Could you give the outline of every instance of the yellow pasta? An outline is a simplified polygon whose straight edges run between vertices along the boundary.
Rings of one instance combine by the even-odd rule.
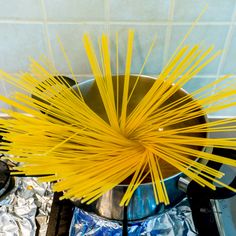
[[[213,46],[203,50],[200,45],[182,45],[186,37],[163,70],[156,78],[149,90],[131,110],[130,105],[137,94],[135,89],[139,86],[141,76],[150,54],[155,45],[156,36],[153,41],[138,75],[134,78],[131,73],[131,69],[134,39],[134,31],[130,30],[128,34],[126,61],[124,73],[119,67],[119,57],[118,32],[115,38],[115,46],[116,73],[111,70],[111,57],[109,37],[105,33],[98,41],[100,56],[96,55],[94,46],[88,34],[84,35],[83,39],[84,45],[97,88],[96,92],[101,101],[101,106],[104,116],[91,107],[83,93],[83,89],[76,81],[75,76],[67,54],[61,42],[59,44],[76,85],[72,89],[68,82],[56,69],[52,64],[46,60],[47,69],[32,59],[30,72],[12,76],[1,70],[1,78],[24,91],[15,93],[11,99],[0,95],[0,100],[22,111],[20,112],[2,109],[12,119],[0,119],[1,134],[7,142],[2,144],[4,153],[11,154],[11,159],[21,163],[15,170],[14,174],[39,175],[51,175],[39,178],[40,181],[48,181],[55,182],[52,190],[65,192],[62,198],[76,198],[89,204],[97,199],[109,190],[122,183],[128,184],[126,192],[119,205],[128,205],[135,191],[143,182],[151,181],[153,188],[156,203],[170,204],[164,180],[167,176],[165,167],[168,165],[190,177],[200,185],[215,189],[213,181],[236,192],[219,180],[225,174],[196,161],[197,158],[207,161],[211,160],[236,167],[236,161],[232,159],[205,152],[203,147],[236,148],[236,138],[221,138],[215,139],[207,137],[206,133],[217,132],[229,132],[236,131],[235,117],[209,123],[205,122],[195,123],[190,125],[189,121],[203,119],[206,115],[235,105],[236,101],[229,99],[235,95],[234,82],[229,82],[230,75],[223,76],[190,94],[179,97],[174,100],[168,100],[199,72],[222,52],[213,52]],[[213,94],[209,93],[209,88],[217,85],[219,89]]]

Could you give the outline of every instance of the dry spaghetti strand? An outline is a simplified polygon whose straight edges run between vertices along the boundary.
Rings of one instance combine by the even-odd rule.
[[[12,155],[11,160],[23,163],[15,168],[16,173],[30,175],[51,175],[40,178],[40,181],[56,182],[52,190],[65,192],[62,198],[77,198],[86,203],[91,203],[116,186],[130,179],[129,185],[120,203],[121,206],[128,205],[140,184],[151,178],[154,195],[156,203],[170,204],[165,183],[165,169],[162,163],[166,163],[180,171],[201,185],[213,189],[217,187],[212,183],[217,183],[234,191],[236,190],[219,181],[225,174],[194,160],[198,158],[205,161],[209,160],[236,167],[235,159],[223,157],[203,151],[203,147],[236,148],[236,138],[210,138],[205,134],[215,132],[236,132],[235,117],[210,123],[202,122],[207,114],[230,107],[235,106],[236,102],[232,99],[235,95],[235,80],[229,81],[229,75],[223,76],[211,83],[197,90],[190,95],[185,95],[173,101],[171,97],[180,91],[181,87],[219,55],[220,52],[213,53],[213,46],[203,50],[198,43],[192,47],[188,45],[179,48],[157,78],[149,90],[130,111],[129,107],[133,102],[135,89],[142,86],[141,74],[149,56],[155,44],[155,38],[152,43],[139,74],[131,84],[131,68],[134,39],[134,31],[130,30],[128,34],[125,71],[123,73],[119,66],[119,59],[118,34],[116,34],[116,76],[111,68],[112,55],[110,49],[110,41],[107,35],[103,34],[99,43],[100,57],[98,58],[89,35],[85,34],[83,38],[84,45],[107,119],[101,118],[99,114],[95,113],[85,101],[82,95],[85,91],[83,86],[89,86],[89,83],[77,84],[72,88],[64,77],[60,75],[53,65],[46,60],[47,69],[35,61],[31,59],[30,73],[21,73],[16,76],[0,71],[2,79],[24,91],[16,92],[11,99],[0,95],[0,100],[20,110],[20,112],[2,109],[11,119],[0,119],[0,132],[4,139],[9,141],[2,144],[3,152]],[[74,78],[74,73],[63,45],[59,42],[67,64]],[[211,94],[208,89],[217,86],[218,90]],[[124,82],[121,78],[119,74],[124,74]],[[189,121],[200,121],[191,125]]]

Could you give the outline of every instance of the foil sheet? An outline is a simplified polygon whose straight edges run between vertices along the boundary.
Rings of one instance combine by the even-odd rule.
[[[184,199],[177,205],[166,212],[159,215],[153,216],[141,221],[128,223],[128,236],[138,236],[142,235],[149,236],[193,236],[198,235],[195,228],[192,217],[191,211],[188,200]],[[91,213],[88,213],[78,208],[75,208],[70,228],[70,236],[122,236],[122,224],[118,222],[108,220]]]
[[[36,178],[24,177],[26,178],[15,178],[15,185],[13,189],[9,192],[4,195],[0,198],[0,236],[31,236],[38,235],[42,236],[46,235],[47,227],[53,198],[53,194],[49,183],[39,183]]]

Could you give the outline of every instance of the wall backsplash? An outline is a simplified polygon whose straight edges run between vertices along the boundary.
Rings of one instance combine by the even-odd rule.
[[[92,76],[83,47],[82,38],[83,33],[89,32],[95,42],[102,32],[108,32],[114,42],[115,33],[119,31],[119,43],[120,55],[125,56],[127,29],[132,28],[136,31],[132,73],[138,73],[147,52],[155,34],[157,33],[157,45],[151,55],[143,74],[154,75],[159,73],[191,25],[192,21],[197,17],[208,2],[208,9],[196,26],[186,42],[191,44],[201,42],[205,46],[215,45],[216,50],[223,49],[223,53],[197,76],[185,86],[186,91],[191,91],[215,79],[221,75],[228,73],[236,74],[236,0],[154,0],[92,0],[88,1],[82,0],[12,0],[6,1],[0,0],[0,68],[10,73],[28,70],[29,56],[38,59],[43,54],[50,58],[62,74],[70,75],[57,41],[58,34],[68,54],[76,75],[80,81]],[[1,82],[0,93],[10,96],[14,88]],[[236,109],[231,108],[214,114],[214,116],[229,116],[236,115]],[[112,41],[111,47],[115,48]],[[1,107],[7,107],[4,103]]]

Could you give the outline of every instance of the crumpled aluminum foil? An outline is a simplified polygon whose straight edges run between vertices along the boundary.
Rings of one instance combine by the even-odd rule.
[[[191,211],[188,200],[184,199],[177,205],[166,212],[159,215],[154,216],[138,222],[128,222],[128,236],[138,236],[142,235],[149,236],[193,236],[198,235],[195,228],[192,217]],[[118,222],[108,220],[91,213],[88,213],[78,208],[75,208],[70,228],[70,236],[122,236],[122,225]]]
[[[22,178],[18,177],[20,178],[15,178],[15,187],[8,193],[0,198],[0,236],[31,236],[38,235],[42,236],[46,235],[47,227],[53,199],[53,195],[50,183],[38,183],[37,178],[33,178],[27,177]]]

